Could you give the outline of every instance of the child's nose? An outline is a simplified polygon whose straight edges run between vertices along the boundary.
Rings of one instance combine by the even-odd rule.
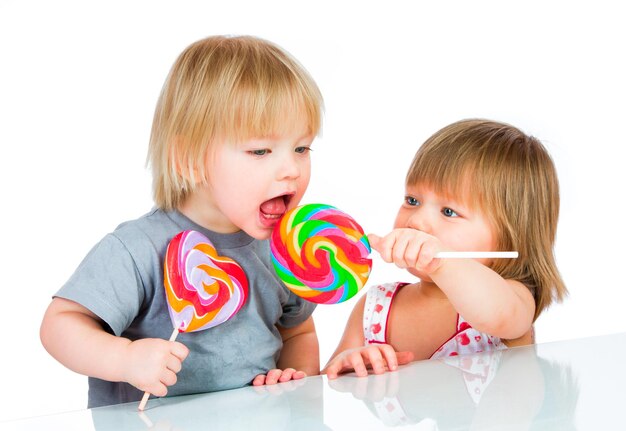
[[[301,168],[298,162],[295,157],[290,155],[285,157],[281,160],[280,165],[278,171],[278,175],[279,179],[294,179],[299,177],[301,173]]]
[[[420,209],[415,211],[409,218],[407,222],[407,227],[414,229],[419,230],[426,233],[431,234],[432,226],[432,222],[429,215],[425,209]]]

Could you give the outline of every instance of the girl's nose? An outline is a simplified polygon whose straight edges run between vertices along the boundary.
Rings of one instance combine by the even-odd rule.
[[[407,227],[414,229],[419,230],[426,233],[431,234],[432,227],[432,223],[430,219],[430,216],[425,208],[421,208],[414,211],[411,215],[407,221]]]

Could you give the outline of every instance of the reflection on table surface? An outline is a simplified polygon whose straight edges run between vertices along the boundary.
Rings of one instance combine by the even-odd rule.
[[[330,382],[323,375],[261,388],[249,387],[223,392],[151,400],[143,414],[137,411],[137,403],[131,403],[0,423],[2,430],[173,430],[198,430],[202,429],[231,430],[325,430],[398,428],[420,430],[493,429],[534,430],[592,430],[621,428],[626,373],[622,365],[626,351],[626,333],[542,344],[477,355],[416,362],[402,367],[396,372],[362,378],[349,374]]]

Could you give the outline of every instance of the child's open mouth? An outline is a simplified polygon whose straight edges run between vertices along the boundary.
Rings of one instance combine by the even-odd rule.
[[[273,227],[280,218],[284,215],[287,210],[288,205],[294,194],[286,194],[284,195],[278,196],[261,204],[260,208],[261,220],[263,224],[269,227]]]

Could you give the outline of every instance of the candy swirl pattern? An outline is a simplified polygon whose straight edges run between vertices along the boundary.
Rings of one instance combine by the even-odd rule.
[[[320,304],[331,304],[343,302],[354,296],[365,284],[371,271],[372,261],[369,257],[371,250],[368,240],[361,227],[353,218],[332,206],[323,204],[308,204],[293,209],[287,212],[272,233],[270,244],[272,263],[278,275],[288,288],[297,295],[307,300]]]
[[[169,242],[165,260],[164,283],[169,312],[174,328],[178,328],[179,332],[192,332],[207,329],[223,323],[240,310],[248,295],[248,283],[245,273],[239,264],[230,258],[219,255],[210,240],[197,231],[187,230],[179,233]]]

